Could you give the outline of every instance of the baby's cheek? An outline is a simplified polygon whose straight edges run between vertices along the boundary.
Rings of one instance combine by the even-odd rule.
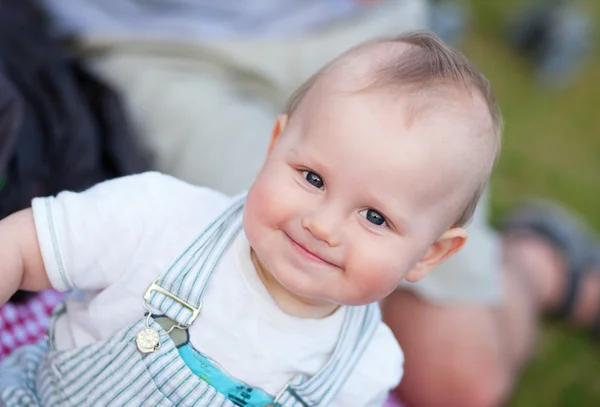
[[[373,286],[373,290],[377,297],[376,300],[378,301],[388,296],[392,291],[396,289],[401,279],[401,273],[399,273],[397,268],[390,267],[390,264],[385,264],[380,268],[376,271],[374,278]]]
[[[254,221],[268,222],[270,218],[269,214],[273,214],[273,208],[276,204],[276,200],[275,198],[269,189],[267,184],[263,182],[256,182],[249,192],[246,203],[246,208],[249,216],[252,216]]]
[[[366,303],[378,301],[382,299],[395,289],[398,283],[401,278],[401,274],[395,264],[381,258],[377,258],[373,256],[365,256],[355,262],[356,267],[354,270],[354,282],[357,293],[357,297],[360,297],[362,303]]]
[[[274,220],[275,217],[285,217],[293,209],[295,201],[295,191],[286,183],[281,180],[280,177],[273,176],[264,178],[254,185],[251,192],[254,196],[253,198],[258,207],[257,210],[265,220]]]

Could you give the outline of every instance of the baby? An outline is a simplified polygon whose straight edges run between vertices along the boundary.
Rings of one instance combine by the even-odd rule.
[[[395,38],[379,39],[359,45],[331,62],[299,88],[276,121],[265,163],[247,194],[233,198],[153,172],[105,182],[83,193],[63,192],[56,197],[35,199],[31,207],[0,222],[0,305],[18,289],[39,290],[50,288],[74,291],[52,317],[48,341],[18,350],[0,366],[0,404],[10,406],[354,406],[380,406],[402,377],[403,355],[389,329],[381,321],[377,303],[397,288],[400,280],[417,281],[462,247],[467,237],[463,225],[469,220],[499,152],[501,120],[489,83],[465,58],[428,33],[413,33]]]

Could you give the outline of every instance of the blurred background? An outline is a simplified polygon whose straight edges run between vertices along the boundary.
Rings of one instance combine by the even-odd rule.
[[[505,132],[502,156],[492,180],[492,198],[493,220],[497,219],[513,204],[525,196],[541,196],[555,199],[578,211],[596,231],[600,231],[600,53],[596,51],[599,43],[600,1],[516,0],[431,0],[433,30],[472,59],[492,82],[505,118]],[[42,34],[32,33],[29,43],[17,34],[22,27],[17,18],[0,22],[0,55],[4,60],[3,66],[29,101],[25,112],[27,144],[48,148],[18,149],[15,137],[9,137],[15,120],[0,121],[0,217],[27,205],[32,196],[49,195],[64,189],[81,189],[107,178],[148,169],[148,157],[141,150],[134,155],[134,139],[112,91],[81,70],[77,62],[57,51],[53,55],[52,75],[35,77],[55,99],[47,99],[36,90],[28,88],[27,74],[18,63],[11,68],[9,55],[18,49],[30,69],[50,60],[48,55],[30,52]],[[527,366],[509,403],[510,407],[600,407],[600,344],[584,332],[580,332],[553,321],[545,321],[532,363]],[[2,337],[0,341],[0,358],[18,344],[34,341],[42,330],[20,337]],[[14,105],[3,105],[3,98],[12,88],[0,81],[0,113],[10,113]],[[46,321],[45,317],[24,310],[21,321],[37,318],[42,327]],[[70,79],[58,88],[53,81],[68,71]],[[42,313],[47,313],[58,298],[48,299]],[[35,163],[35,171],[22,171],[26,163]],[[42,114],[35,108],[42,105],[53,111]],[[77,143],[64,138],[66,134],[78,135]],[[65,91],[70,86],[75,90],[67,95]],[[18,177],[8,177],[12,170]],[[54,125],[55,131],[45,131]],[[77,102],[71,103],[75,93]],[[51,45],[44,50],[50,53]]]
[[[516,52],[509,39],[512,25],[532,3],[519,0],[485,1],[472,0],[462,3],[470,14],[464,40],[458,47],[479,66],[492,82],[505,118],[505,131],[502,156],[492,181],[492,203],[496,219],[512,203],[524,196],[535,195],[554,198],[569,205],[585,216],[596,230],[600,230],[600,63],[598,24],[600,20],[600,1],[579,2],[592,25],[590,35],[590,53],[581,61],[572,61],[576,72],[570,77],[556,78],[567,82],[557,87],[540,79],[540,62]],[[526,368],[509,407],[533,407],[600,406],[600,346],[584,333],[579,333],[549,320],[544,325],[533,362]]]

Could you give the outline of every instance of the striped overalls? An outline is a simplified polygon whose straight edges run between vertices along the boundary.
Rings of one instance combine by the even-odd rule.
[[[285,407],[328,406],[357,363],[379,323],[379,310],[376,304],[349,308],[336,346],[328,362],[312,378],[300,375],[294,378],[276,395],[270,395],[260,389],[254,389],[232,378],[224,377],[224,383],[238,383],[233,391],[224,391],[222,384],[214,385],[203,379],[203,374],[198,373],[183,356],[182,349],[174,338],[176,332],[186,332],[201,310],[203,293],[221,257],[241,230],[244,195],[233,199],[233,201],[172,264],[148,289],[143,300],[148,313],[107,340],[64,351],[52,350],[52,343],[41,343],[19,349],[6,359],[0,370],[0,406],[60,406],[181,406],[262,407],[273,405]],[[161,320],[172,321],[167,327]],[[210,359],[201,359],[203,365]]]

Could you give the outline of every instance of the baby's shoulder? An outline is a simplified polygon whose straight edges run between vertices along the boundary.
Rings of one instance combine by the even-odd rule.
[[[198,214],[209,211],[213,208],[221,208],[229,202],[231,198],[215,190],[205,187],[191,184],[169,175],[158,172],[147,172],[121,178],[114,181],[114,189],[130,195],[135,195],[132,199],[143,202],[154,210],[157,215],[167,212],[173,215],[184,214],[191,210]]]
[[[213,189],[204,186],[194,185],[182,180],[160,172],[150,171],[126,177],[120,179],[129,181],[126,183],[135,183],[139,185],[139,189],[154,193],[156,195],[162,195],[165,199],[190,198],[203,200],[216,203],[221,203],[230,199],[226,195]],[[171,194],[176,193],[176,195]]]
[[[169,175],[158,172],[145,172],[143,173],[112,179],[97,185],[85,193],[80,200],[63,201],[77,205],[80,201],[93,203],[93,207],[102,206],[111,211],[112,219],[124,219],[131,225],[137,225],[141,234],[164,237],[164,232],[168,229],[180,231],[186,240],[192,236],[183,232],[188,229],[193,236],[205,225],[221,213],[231,202],[231,198],[215,190],[205,187],[193,185]]]

